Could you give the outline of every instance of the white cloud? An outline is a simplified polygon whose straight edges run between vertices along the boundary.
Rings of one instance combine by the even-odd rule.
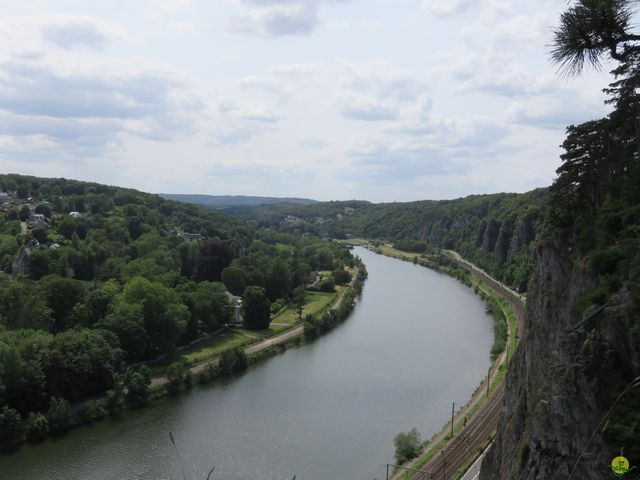
[[[457,14],[465,11],[473,5],[478,0],[422,0],[422,6],[427,9],[433,14],[437,16],[448,16]]]
[[[191,3],[191,0],[151,0],[150,4],[153,9],[163,12],[168,13],[176,12],[185,9],[189,7]]]
[[[342,0],[238,0],[247,9],[243,14],[232,17],[229,25],[232,32],[255,35],[266,37],[307,35],[316,29],[319,24],[319,8],[324,4],[338,2]]]
[[[194,32],[195,28],[193,24],[187,21],[172,21],[167,24],[168,29],[181,34],[186,34]]]
[[[43,21],[41,28],[41,34],[44,40],[59,47],[68,49],[79,47],[104,48],[111,41],[122,36],[122,30],[108,23],[92,17],[84,16],[57,15]]]

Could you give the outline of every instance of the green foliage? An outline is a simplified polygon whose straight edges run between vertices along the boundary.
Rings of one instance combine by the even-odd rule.
[[[227,289],[234,295],[239,296],[243,294],[246,287],[246,283],[248,278],[246,273],[243,269],[236,267],[231,266],[224,269],[221,275],[222,281]]]
[[[70,405],[67,400],[60,398],[52,397],[51,399],[49,408],[46,416],[49,424],[50,431],[53,433],[61,433],[71,428],[74,423],[71,413]]]
[[[167,387],[170,392],[174,393],[179,391],[186,386],[187,382],[188,370],[181,362],[177,361],[169,365],[166,372],[168,383]]]
[[[320,291],[327,292],[334,292],[335,290],[336,282],[333,277],[326,277],[320,282],[319,287]]]
[[[78,413],[80,420],[85,423],[90,423],[103,417],[107,415],[107,408],[108,400],[95,400],[91,399],[84,402]]]
[[[21,440],[24,430],[22,423],[22,417],[18,411],[5,405],[0,411],[0,445],[15,442]]]
[[[143,365],[138,371],[129,368],[121,375],[116,375],[116,382],[121,383],[125,392],[125,398],[130,402],[135,404],[147,402],[149,394],[149,387],[151,383],[151,372],[149,368]]]
[[[226,350],[221,355],[219,361],[219,370],[221,375],[230,375],[242,372],[248,368],[248,360],[246,354],[242,348],[235,348]]]
[[[31,442],[38,442],[44,440],[48,435],[50,430],[47,418],[42,413],[31,412],[28,417],[25,429],[27,440]]]
[[[255,330],[262,330],[268,328],[270,323],[270,302],[266,295],[265,290],[261,287],[250,286],[246,289],[243,295],[242,302],[243,317],[247,328]]]
[[[394,437],[395,455],[395,462],[400,465],[418,456],[420,449],[420,435],[415,427],[407,432],[401,432]]]

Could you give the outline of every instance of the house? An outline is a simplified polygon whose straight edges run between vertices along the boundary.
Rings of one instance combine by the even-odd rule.
[[[23,250],[18,258],[12,262],[12,276],[16,276],[28,273],[28,268],[29,258],[33,249],[37,248],[39,246],[39,242],[34,239],[27,244]]]
[[[44,228],[48,227],[48,222],[44,214],[31,214],[29,218],[29,223],[32,228],[39,227],[44,227]]]
[[[230,324],[232,325],[239,326],[243,325],[242,306],[242,301],[241,297],[234,295],[227,291],[226,294],[228,298],[230,306],[232,310],[232,318]]]
[[[69,213],[69,217],[70,216],[74,218],[82,218],[83,216],[83,214],[79,212],[75,211],[73,211]]]
[[[183,239],[188,242],[191,242],[203,240],[203,236],[201,234],[193,233],[182,232],[178,232],[177,236]]]
[[[0,204],[7,203],[9,202],[9,196],[7,192],[0,192]]]

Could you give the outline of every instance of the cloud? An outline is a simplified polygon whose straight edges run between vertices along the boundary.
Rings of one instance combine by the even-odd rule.
[[[600,116],[605,116],[610,109],[604,105],[602,94],[595,95],[566,88],[560,88],[550,94],[523,98],[512,103],[507,112],[509,120],[515,123],[549,129],[560,130],[571,124],[578,124]],[[568,109],[567,98],[571,98],[571,105]]]
[[[44,58],[36,60],[14,59],[0,63],[0,122],[3,126],[3,134],[8,134],[18,139],[47,138],[61,150],[95,153],[119,142],[125,134],[155,140],[168,140],[191,133],[195,127],[195,117],[203,108],[202,102],[190,93],[190,86],[186,80],[174,73],[141,61],[121,62],[101,62],[69,65]]]
[[[336,102],[342,115],[347,118],[366,121],[388,121],[406,117],[423,116],[431,107],[432,103],[431,99],[427,93],[429,89],[428,80],[409,71],[395,68],[387,61],[378,60],[360,64],[343,61],[339,63],[342,74],[343,91],[336,98]]]
[[[302,36],[307,35],[314,31],[319,24],[319,10],[322,4],[339,2],[344,0],[238,0],[247,9],[245,13],[232,17],[229,24],[230,30],[236,33],[255,35],[265,37],[290,36]]]
[[[364,96],[352,95],[346,95],[338,98],[338,102],[342,115],[347,118],[366,121],[385,121],[397,119],[401,113],[397,105],[391,102],[377,100],[379,99]]]
[[[149,3],[153,9],[166,13],[170,13],[179,11],[184,9],[190,6],[192,0],[151,0]]]
[[[47,42],[62,48],[69,49],[80,47],[86,47],[100,49],[105,47],[110,41],[121,36],[122,32],[117,28],[112,25],[92,17],[78,16],[57,15],[46,20],[41,27],[41,34],[43,39]]]
[[[193,24],[189,22],[185,21],[172,21],[167,24],[167,28],[172,31],[182,34],[186,34],[194,32],[195,28]]]
[[[309,81],[318,79],[324,71],[324,64],[309,62],[309,63],[293,64],[279,64],[271,66],[264,73],[257,75],[251,75],[243,78],[238,82],[243,89],[256,89],[267,93],[276,96],[281,104],[292,98],[295,82],[302,80]]]
[[[437,16],[449,16],[461,13],[465,11],[475,4],[477,0],[422,0],[422,6],[427,9],[433,14]]]

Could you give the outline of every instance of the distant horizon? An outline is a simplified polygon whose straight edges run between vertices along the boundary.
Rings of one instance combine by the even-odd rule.
[[[560,78],[549,60],[549,46],[565,2],[556,0],[509,2],[498,0],[267,0],[149,0],[114,9],[111,2],[0,1],[4,13],[0,23],[0,162],[3,169],[44,176],[71,177],[153,192],[221,192],[256,196],[328,199],[361,198],[377,203],[448,199],[507,191],[522,193],[551,183],[557,169],[566,127],[608,114],[602,90],[610,81],[611,63],[605,62],[601,72],[588,70],[579,78]]]

